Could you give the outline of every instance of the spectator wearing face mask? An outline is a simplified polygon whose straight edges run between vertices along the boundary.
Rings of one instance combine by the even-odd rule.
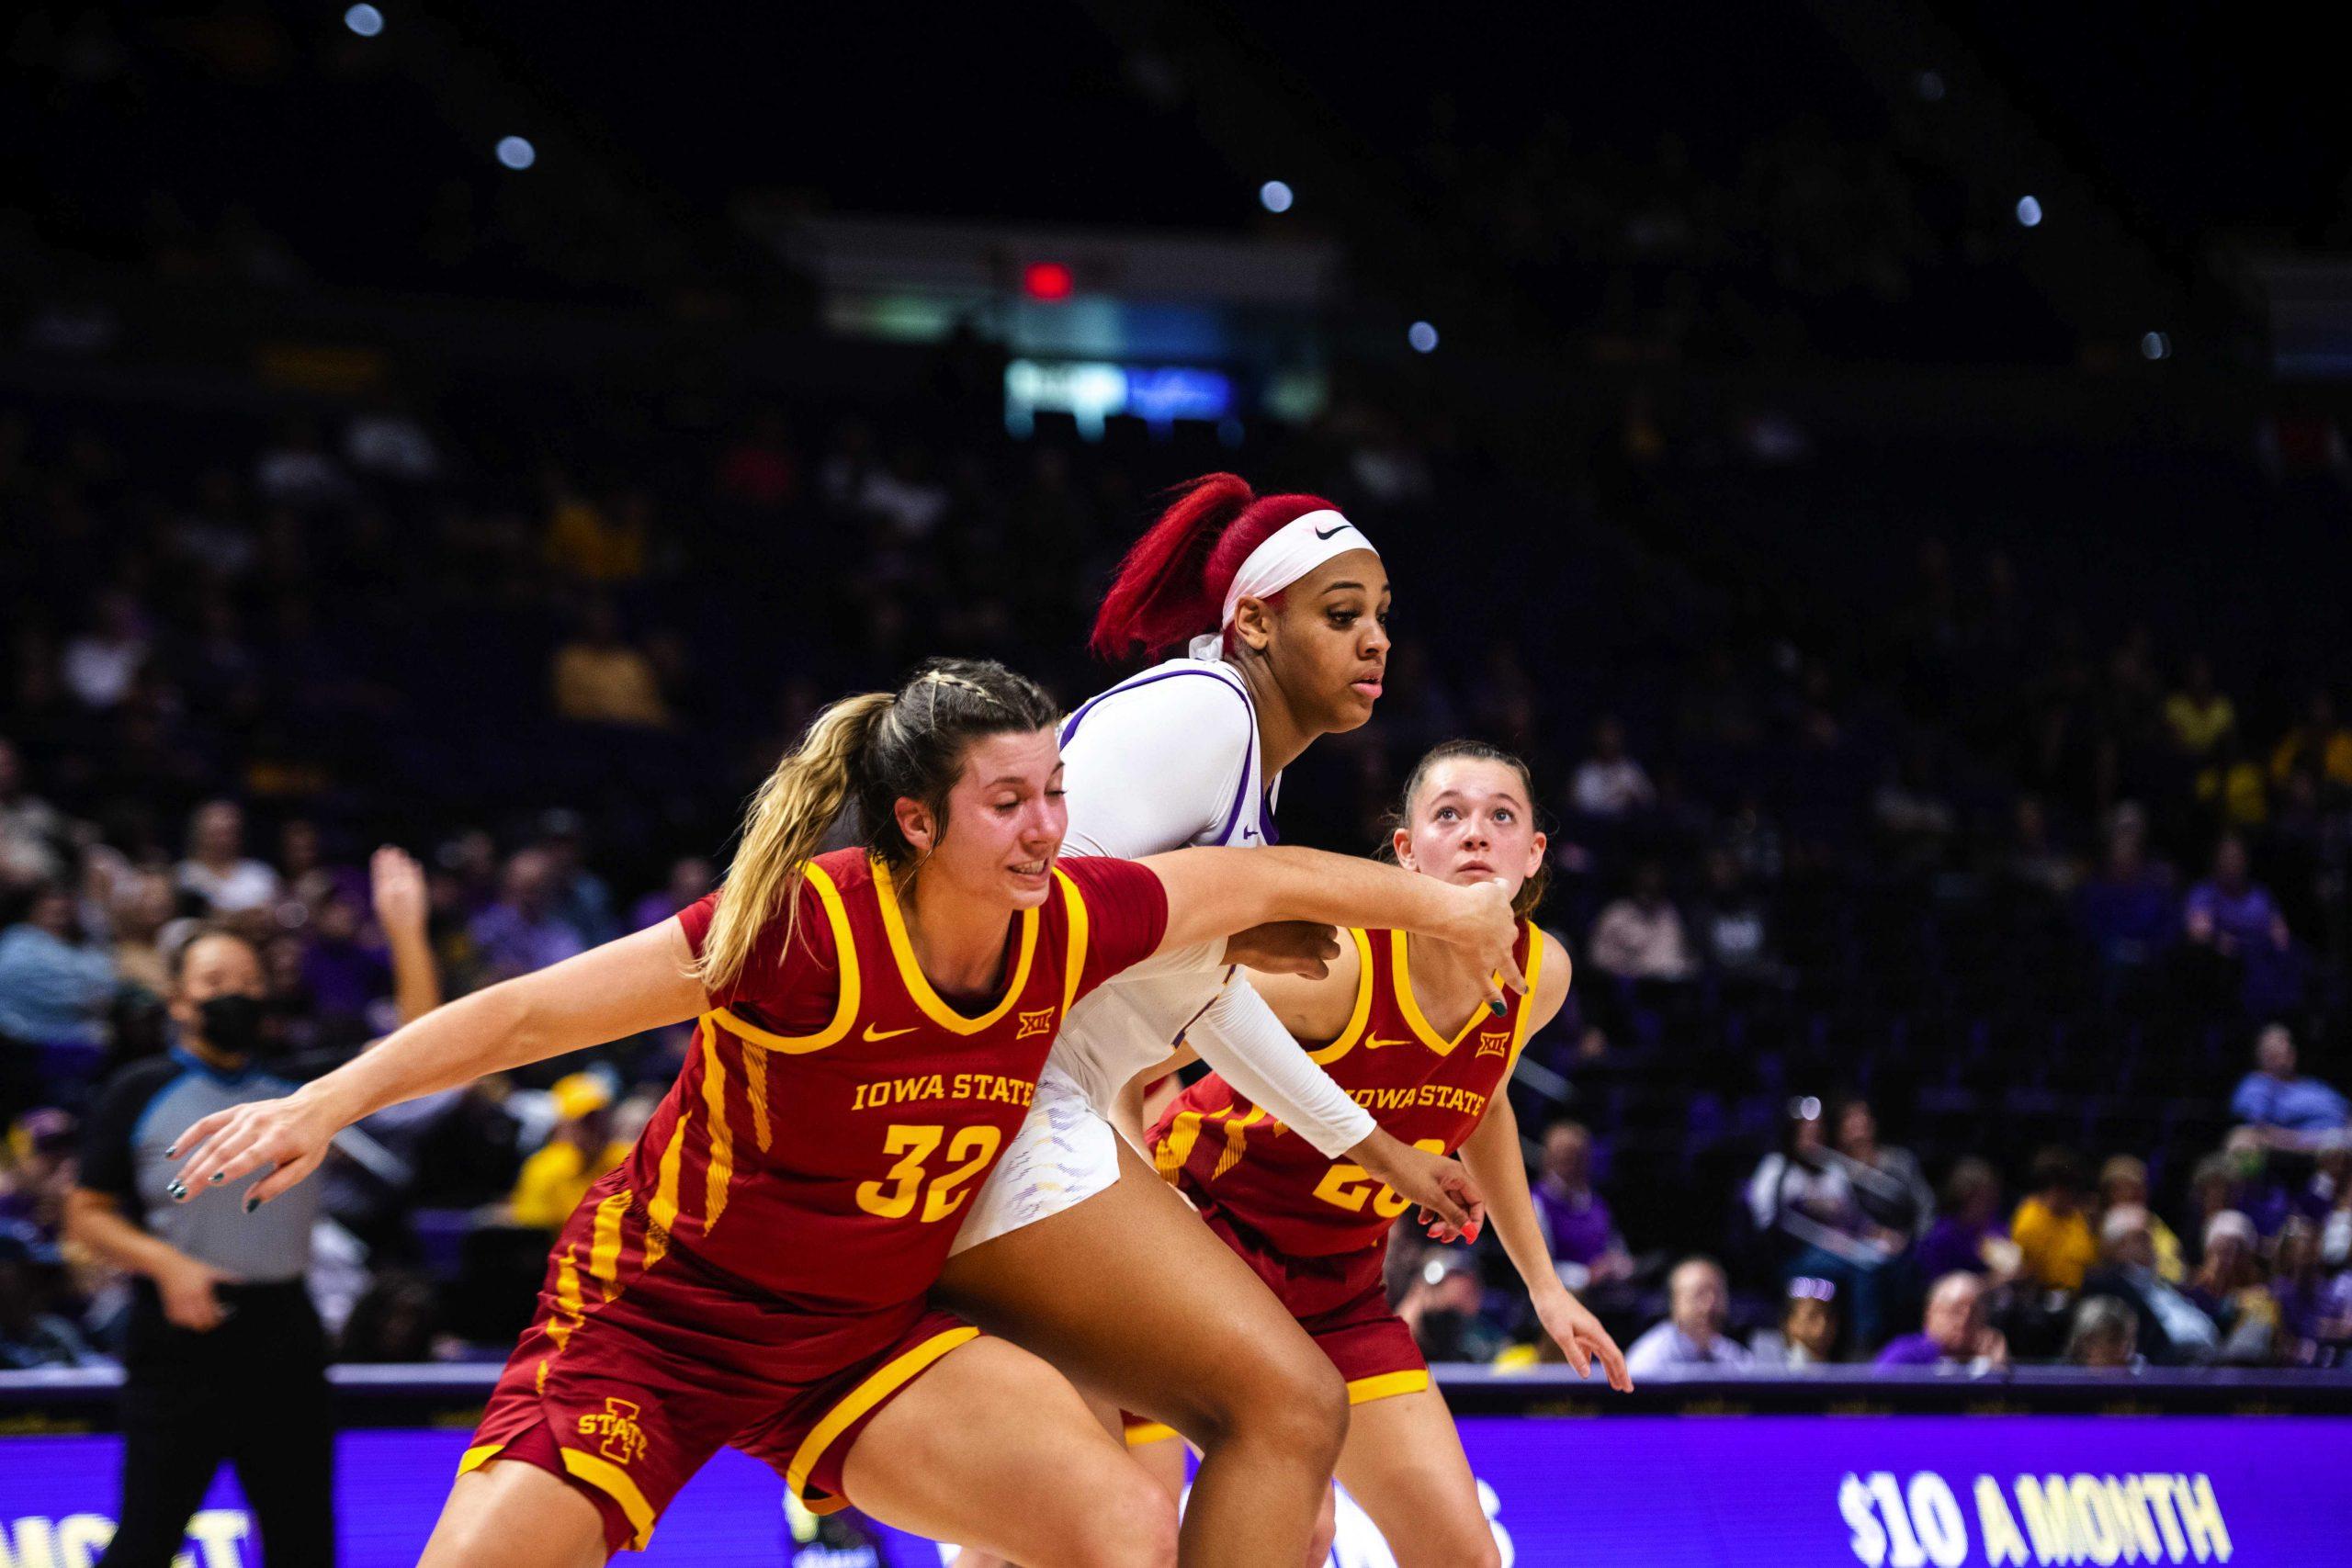
[[[1721,1266],[1709,1258],[1692,1257],[1679,1264],[1669,1277],[1669,1316],[1643,1334],[1627,1351],[1628,1369],[1637,1379],[1671,1369],[1749,1366],[1755,1360],[1751,1350],[1725,1334],[1730,1301],[1727,1281]]]
[[[191,1193],[177,1179],[187,1131],[209,1113],[294,1091],[267,1069],[262,956],[245,938],[221,929],[202,929],[175,953],[170,973],[173,1049],[126,1067],[107,1085],[86,1125],[77,1186],[68,1199],[68,1235],[136,1277],[123,1352],[123,1490],[118,1528],[101,1568],[164,1568],[180,1547],[187,1522],[221,1461],[233,1461],[272,1562],[332,1564],[333,1425],[325,1380],[326,1339],[304,1283],[324,1183],[304,1182],[255,1211],[245,1191],[260,1176]]]

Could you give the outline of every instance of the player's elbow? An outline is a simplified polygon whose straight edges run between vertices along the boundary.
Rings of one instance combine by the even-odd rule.
[[[480,1072],[490,1072],[544,1060],[571,1048],[563,1039],[559,1009],[543,971],[502,982],[462,1000],[460,1004],[473,1008],[479,1016],[468,1021],[469,1032],[477,1039],[496,1043],[497,1060],[480,1063]]]

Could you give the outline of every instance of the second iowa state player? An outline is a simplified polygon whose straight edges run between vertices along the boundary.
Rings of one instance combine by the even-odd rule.
[[[181,1134],[177,1197],[267,1168],[252,1195],[266,1201],[315,1169],[335,1131],[384,1105],[631,1033],[695,1020],[694,1045],[673,1087],[623,1166],[592,1188],[557,1239],[534,1320],[506,1366],[423,1559],[427,1567],[581,1568],[648,1540],[673,1495],[723,1445],[763,1458],[814,1508],[854,1503],[908,1531],[973,1541],[1025,1563],[1170,1564],[1177,1549],[1174,1507],[1094,1421],[1076,1392],[1046,1362],[930,1306],[926,1298],[978,1186],[1026,1112],[1058,1023],[1079,998],[1116,975],[1219,964],[1232,932],[1279,919],[1387,920],[1469,943],[1516,979],[1507,899],[1325,854],[1195,849],[1140,861],[1056,862],[1066,824],[1053,702],[1035,684],[994,664],[938,660],[899,690],[849,698],[822,713],[758,794],[723,890],[674,919],[437,1010],[300,1092],[205,1117]],[[1193,1284],[1205,1313],[1259,1290],[1237,1260],[1217,1250]],[[1254,1540],[1186,1540],[1188,1562],[1243,1564]],[[820,836],[854,805],[864,846],[819,855]],[[1311,1529],[1312,1496],[1290,1529]]]
[[[1499,1555],[1451,1416],[1407,1326],[1389,1307],[1383,1280],[1389,1235],[1409,1202],[1356,1165],[1329,1157],[1212,1074],[1166,1106],[1148,1135],[1158,1167],[1292,1313],[1346,1380],[1353,1414],[1337,1474],[1384,1535],[1399,1568],[1499,1568]],[[1484,955],[1396,930],[1351,930],[1328,976],[1261,976],[1258,990],[1328,1074],[1393,1135],[1436,1155],[1460,1151],[1545,1329],[1581,1374],[1599,1359],[1613,1388],[1631,1388],[1620,1348],[1558,1280],[1532,1206],[1508,1085],[1528,1037],[1556,1015],[1569,989],[1569,960],[1559,940],[1523,919],[1514,953],[1530,986],[1498,1016],[1487,1000],[1490,980]],[[1502,886],[1523,918],[1541,898],[1546,840],[1536,828],[1526,765],[1485,743],[1453,740],[1424,755],[1408,782],[1391,842],[1397,862],[1425,877],[1461,886]],[[1139,1457],[1170,1484],[1182,1484],[1182,1447],[1144,1427],[1130,1435]]]

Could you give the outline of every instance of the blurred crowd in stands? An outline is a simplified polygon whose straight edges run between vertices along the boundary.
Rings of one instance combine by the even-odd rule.
[[[1338,498],[1388,550],[1401,609],[1388,696],[1372,726],[1311,753],[1283,797],[1286,837],[1360,851],[1413,755],[1460,732],[1523,749],[1551,796],[1555,891],[1544,915],[1577,960],[1570,1008],[1527,1055],[1519,1084],[1543,1214],[1562,1269],[1651,1367],[1828,1361],[2332,1364],[2352,1342],[2352,1133],[2329,1066],[2342,1062],[2352,736],[2320,679],[2295,692],[2233,690],[2222,663],[2122,627],[2105,664],[2053,654],[2003,559],[1970,585],[1939,552],[1880,597],[1897,672],[1845,666],[1644,580],[1603,548],[1507,590],[1450,566],[1443,519],[1492,493],[1474,461],[1347,414],[1237,461]],[[405,844],[424,863],[430,982],[450,997],[665,918],[708,889],[743,796],[818,705],[938,649],[1003,657],[1075,702],[1112,677],[1079,657],[1095,584],[1149,512],[1144,478],[1214,465],[1216,451],[1007,438],[948,395],[937,408],[822,423],[779,406],[702,433],[630,427],[609,445],[482,419],[467,434],[388,404],[275,424],[116,406],[0,413],[0,598],[10,609],[0,664],[0,1363],[58,1364],[105,1352],[121,1292],[58,1232],[80,1112],[113,1067],[168,1046],[168,954],[197,921],[228,923],[262,952],[280,1070],[315,1073],[391,1027],[402,980],[366,866],[377,843]],[[349,1359],[499,1354],[527,1315],[549,1228],[635,1134],[681,1059],[676,1036],[646,1037],[386,1113],[339,1143],[315,1288]],[[1399,1236],[1395,1288],[1431,1356],[1527,1358],[1534,1326],[1493,1257]],[[1660,656],[1657,618],[1688,620]]]
[[[1412,757],[1465,733],[1526,755],[1552,808],[1552,925],[1577,962],[1569,1008],[1524,1058],[1515,1093],[1559,1267],[1649,1369],[1758,1362],[2335,1364],[2352,1343],[2352,1168],[2345,1097],[2352,925],[2352,754],[2339,627],[2306,649],[2283,614],[2322,592],[2273,531],[2222,558],[2277,592],[2225,595],[2201,566],[2262,485],[2326,487],[2318,564],[2340,570],[2341,433],[2314,415],[2212,485],[2180,454],[1895,457],[1821,450],[1799,420],[1758,407],[1697,416],[1661,377],[1566,436],[1585,471],[1528,478],[1480,449],[1442,400],[1355,395],[1299,433],[1114,417],[1099,445],[1049,413],[1023,442],[1001,434],[1003,354],[959,330],[914,398],[814,406],[711,389],[418,373],[326,357],[217,400],[171,380],[0,403],[0,1365],[66,1364],[109,1349],[123,1293],[59,1228],[82,1114],[107,1073],[169,1046],[170,954],[199,922],[226,923],[264,956],[276,1066],[315,1073],[379,1037],[424,991],[452,997],[666,918],[711,886],[740,804],[820,705],[940,651],[1002,658],[1075,704],[1114,676],[1080,655],[1093,597],[1161,485],[1216,467],[1335,499],[1380,542],[1396,584],[1396,648],[1375,722],[1317,746],[1284,785],[1286,839],[1366,851]],[[496,166],[481,127],[513,109],[492,44],[415,15],[380,39],[330,15],[253,4],[183,18],[37,4],[10,24],[0,120],[19,148],[0,246],[37,283],[15,325],[28,355],[92,368],[138,335],[116,305],[205,298],[473,299],[805,329],[813,296],[733,223],[731,201],[653,198],[665,180],[772,178],[764,150],[597,102],[651,174],[620,173],[552,116],[532,173]],[[1377,150],[1370,205],[1425,221],[1353,237],[1362,258],[1401,249],[1446,325],[1579,336],[1605,364],[1774,357],[2064,360],[2074,338],[2017,266],[2018,220],[1933,155],[1935,78],[1891,119],[1832,51],[1784,37],[1769,10],[1736,23],[1772,36],[1774,73],[1718,50],[1719,135],[1684,140],[1685,104],[1623,75],[1611,51],[1503,60],[1465,32],[1465,69],[1325,82],[1330,110]],[[381,1114],[337,1143],[313,1288],[348,1359],[502,1355],[528,1313],[550,1228],[636,1134],[680,1059],[678,1037],[643,1038]],[[1165,113],[1182,84],[1138,52],[1111,94],[1039,71],[1038,112],[1158,152],[1124,220],[1243,231],[1257,191]],[[1399,1235],[1393,1288],[1433,1358],[1546,1354],[1498,1257]],[[1066,217],[1069,182],[1033,158],[978,158],[958,199],[1003,214]],[[1392,48],[1374,27],[1351,41],[1276,8],[1250,21],[1277,54]],[[387,842],[424,862],[423,932],[368,870]],[[851,139],[831,176],[862,192],[910,160],[888,140]],[[2099,513],[2184,521],[2107,570]],[[1538,74],[1545,91],[1448,96],[1464,75]],[[589,92],[537,41],[551,94]]]

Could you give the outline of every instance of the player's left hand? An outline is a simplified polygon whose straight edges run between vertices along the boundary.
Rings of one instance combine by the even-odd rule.
[[[1621,1393],[1630,1392],[1634,1385],[1623,1352],[1600,1321],[1568,1291],[1562,1289],[1539,1294],[1535,1303],[1540,1322],[1580,1377],[1589,1375],[1594,1359],[1599,1359],[1611,1389]]]
[[[320,1165],[339,1125],[312,1106],[301,1090],[288,1097],[247,1102],[210,1113],[189,1126],[165,1152],[167,1158],[182,1161],[182,1171],[165,1189],[175,1201],[187,1201],[192,1194],[266,1169],[268,1173],[246,1190],[245,1209],[248,1213],[302,1180]]]
[[[1273,921],[1250,928],[1227,938],[1226,961],[1264,973],[1319,979],[1328,976],[1329,962],[1340,953],[1335,928],[1312,921]]]

